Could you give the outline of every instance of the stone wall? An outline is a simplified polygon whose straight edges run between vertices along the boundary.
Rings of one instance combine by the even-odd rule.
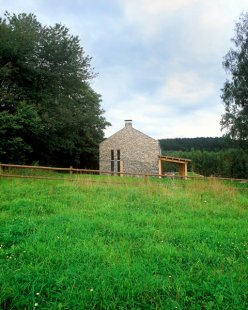
[[[123,163],[123,173],[141,173],[158,174],[158,157],[161,153],[159,143],[158,141],[152,138],[133,128],[129,120],[129,123],[122,129],[113,135],[109,138],[103,141],[100,145],[100,171],[111,171],[111,150],[115,151],[114,152],[114,171],[117,172],[117,150],[121,151],[120,152],[120,159]]]

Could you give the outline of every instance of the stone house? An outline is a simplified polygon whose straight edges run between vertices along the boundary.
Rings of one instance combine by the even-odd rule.
[[[124,173],[136,174],[140,173],[145,174],[159,174],[159,158],[161,155],[161,151],[159,141],[152,138],[132,127],[132,120],[125,120],[125,127],[100,143],[99,151],[100,159],[100,170],[103,172],[110,172],[119,174]]]

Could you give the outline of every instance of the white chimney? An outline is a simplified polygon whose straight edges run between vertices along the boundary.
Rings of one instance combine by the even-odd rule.
[[[132,128],[132,120],[125,120],[125,127],[128,128]]]

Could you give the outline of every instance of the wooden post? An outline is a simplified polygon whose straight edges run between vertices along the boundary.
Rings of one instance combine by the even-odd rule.
[[[120,164],[120,176],[123,177],[124,167],[123,166],[123,162],[121,159]]]
[[[162,172],[163,174],[162,169],[162,161],[160,157],[159,159],[159,164],[158,162],[159,168],[159,178],[163,177],[162,176]]]
[[[70,175],[74,174],[73,173],[72,169],[74,168],[71,166],[70,167]]]
[[[187,178],[187,163],[184,164],[185,174],[185,178]]]
[[[179,177],[183,177],[183,172],[182,165],[180,164],[178,164],[178,173]]]
[[[185,178],[187,175],[187,163],[181,163],[183,164],[178,164],[178,168],[179,176],[183,178]]]
[[[3,169],[1,163],[0,164],[0,174],[3,174]]]
[[[144,177],[144,181],[146,185],[148,181],[148,177],[145,173]]]

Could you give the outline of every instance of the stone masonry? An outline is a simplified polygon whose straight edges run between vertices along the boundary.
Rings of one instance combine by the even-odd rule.
[[[158,164],[161,153],[159,142],[132,127],[132,121],[126,120],[124,128],[117,132],[107,139],[100,143],[100,170],[115,173],[120,172],[120,160],[123,167],[123,172],[126,173],[158,174],[159,172]]]

